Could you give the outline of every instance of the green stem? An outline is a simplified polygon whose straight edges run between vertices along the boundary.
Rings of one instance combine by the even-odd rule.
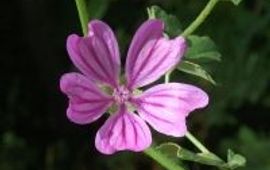
[[[148,149],[144,151],[144,153],[156,161],[161,165],[168,170],[185,170],[185,169],[181,167],[170,159],[165,155],[159,151],[152,147],[148,148]]]
[[[170,76],[172,72],[172,70],[168,71],[165,75],[165,83],[169,83],[170,80]]]
[[[77,8],[77,10],[78,12],[81,25],[84,36],[87,35],[87,26],[89,18],[87,11],[87,7],[85,1],[86,0],[75,0]]]
[[[209,1],[205,7],[197,17],[189,26],[189,27],[184,30],[184,31],[181,35],[186,37],[187,36],[194,32],[205,20],[210,13],[213,9],[219,0],[209,0]]]
[[[206,153],[210,153],[210,151],[197,139],[189,132],[187,132],[185,136],[198,148],[201,152]]]

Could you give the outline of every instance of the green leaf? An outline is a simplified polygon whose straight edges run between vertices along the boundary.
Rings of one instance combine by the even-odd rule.
[[[246,162],[245,156],[244,158],[243,156],[239,154],[235,154],[232,150],[229,149],[227,155],[227,164],[229,168],[230,166],[230,169],[236,169],[236,168],[245,166]]]
[[[187,37],[188,43],[189,43],[189,47],[185,55],[185,58],[187,59],[198,60],[196,59],[210,60],[221,61],[221,54],[219,53],[215,44],[209,37],[205,36],[198,36],[192,35]]]
[[[182,32],[181,27],[181,25],[179,21],[176,16],[166,13],[163,9],[158,6],[152,6],[148,8],[147,9],[147,10],[149,18],[154,18],[163,20],[165,24],[165,32],[170,36],[178,36]]]
[[[239,167],[245,166],[246,160],[243,156],[239,154],[235,154],[232,150],[228,150],[227,161],[227,162],[224,161],[214,154],[210,152],[208,153],[195,153],[182,147],[175,143],[170,142],[159,145],[156,149],[171,158],[179,158],[183,160],[195,162],[206,165],[214,166],[220,168],[218,169],[227,170],[233,170]]]
[[[166,154],[172,157],[172,156],[177,157],[183,160],[196,162],[202,164],[214,166],[221,167],[225,164],[225,162],[212,153],[195,153],[180,146],[178,144],[169,142],[170,143],[164,143],[157,147],[157,149]]]
[[[186,73],[194,75],[202,78],[212,83],[212,84],[216,85],[216,83],[207,71],[204,70],[200,65],[193,63],[189,61],[184,61],[186,60],[182,61],[181,61],[177,68],[177,69]]]

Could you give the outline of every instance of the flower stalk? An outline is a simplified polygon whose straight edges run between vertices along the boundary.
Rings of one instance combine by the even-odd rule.
[[[75,0],[78,13],[81,25],[81,26],[83,33],[84,36],[87,35],[87,25],[89,18],[87,10],[87,6],[85,0]]]
[[[205,7],[193,22],[185,29],[181,35],[182,36],[186,37],[194,32],[205,20],[211,12],[219,0],[209,0],[209,1]]]
[[[187,139],[192,142],[194,146],[195,146],[203,153],[210,153],[210,151],[197,139],[189,132],[187,132],[186,135]]]

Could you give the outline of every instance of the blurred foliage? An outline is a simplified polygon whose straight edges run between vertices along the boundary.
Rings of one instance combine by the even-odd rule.
[[[21,170],[25,170],[29,169],[31,165],[35,162],[35,154],[33,150],[25,143],[24,139],[20,138],[16,136],[11,132],[5,132],[2,136],[0,143],[0,169],[3,170],[14,170],[12,169]]]
[[[105,119],[100,120],[90,125],[84,126],[78,126],[69,122],[65,116],[66,98],[59,92],[58,83],[60,75],[73,69],[65,49],[65,43],[67,35],[75,32],[80,34],[80,27],[74,1],[34,0],[15,0],[13,1],[3,1],[0,10],[3,14],[1,29],[3,39],[1,46],[2,51],[0,61],[1,78],[0,89],[0,169],[7,170],[63,170],[108,170],[130,170],[153,169],[157,170],[163,169],[143,155],[135,153],[125,152],[110,156],[103,156],[94,149],[94,139],[97,129],[101,126]],[[243,0],[237,7],[225,0],[220,2],[207,20],[195,33],[199,37],[211,37],[222,57],[222,62],[216,62],[201,60],[196,60],[195,64],[200,64],[213,78],[218,84],[214,86],[202,79],[198,79],[180,72],[173,72],[174,81],[196,84],[209,92],[210,96],[210,104],[208,108],[196,113],[191,114],[189,121],[189,129],[205,143],[216,155],[225,155],[228,148],[232,148],[236,153],[241,153],[247,157],[247,166],[242,169],[253,170],[265,170],[270,169],[270,160],[269,147],[270,137],[269,133],[270,105],[270,70],[270,0]],[[128,45],[136,28],[148,17],[146,8],[157,4],[169,14],[177,16],[181,30],[187,27],[208,1],[188,0],[89,0],[88,5],[91,18],[101,18],[110,24],[116,33],[121,47],[123,63]],[[211,169],[211,168],[192,163],[187,165],[189,169]],[[191,151],[195,149],[185,140],[180,143]],[[155,134],[156,141],[169,140],[163,136]],[[181,140],[169,138],[177,143]],[[174,22],[171,16],[168,22]]]
[[[242,169],[249,170],[255,170],[253,169],[260,170],[265,170],[270,169],[270,165],[269,152],[266,152],[270,150],[270,138],[265,136],[261,134],[258,134],[253,131],[249,128],[242,126],[241,128],[236,135],[236,138],[227,139],[223,140],[221,144],[222,148],[231,147],[236,148],[244,154],[247,158],[248,159],[247,166]]]

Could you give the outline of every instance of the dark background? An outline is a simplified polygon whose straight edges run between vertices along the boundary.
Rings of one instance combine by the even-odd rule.
[[[0,170],[7,170],[123,170],[162,169],[143,154],[124,152],[109,156],[105,156],[97,152],[94,146],[95,133],[105,120],[104,118],[90,125],[78,126],[68,121],[65,115],[65,110],[67,106],[67,98],[59,92],[59,78],[63,73],[71,71],[73,68],[65,49],[66,37],[71,33],[81,33],[80,26],[74,0],[11,0],[9,1],[1,1],[0,91]],[[245,170],[270,170],[270,138],[269,134],[270,106],[270,58],[270,2],[266,0],[245,0],[237,7],[229,2],[220,2],[205,23],[197,30],[196,35],[209,35],[216,43],[222,55],[222,63],[207,63],[210,71],[218,85],[214,86],[198,78],[182,73],[174,73],[174,81],[191,82],[205,89],[211,96],[210,106],[200,112],[196,112],[189,117],[189,128],[209,149],[226,159],[226,151],[229,147],[246,156],[248,162]],[[156,4],[178,17],[184,29],[194,19],[207,2],[206,0],[92,0],[88,0],[89,12],[93,18],[101,18],[108,23],[115,31],[121,46],[121,53],[124,58],[129,41],[137,27],[147,18],[146,7]],[[184,146],[196,151],[185,138],[176,140]],[[188,164],[189,168],[195,170],[211,168],[195,164]],[[156,138],[163,136],[156,134]]]

